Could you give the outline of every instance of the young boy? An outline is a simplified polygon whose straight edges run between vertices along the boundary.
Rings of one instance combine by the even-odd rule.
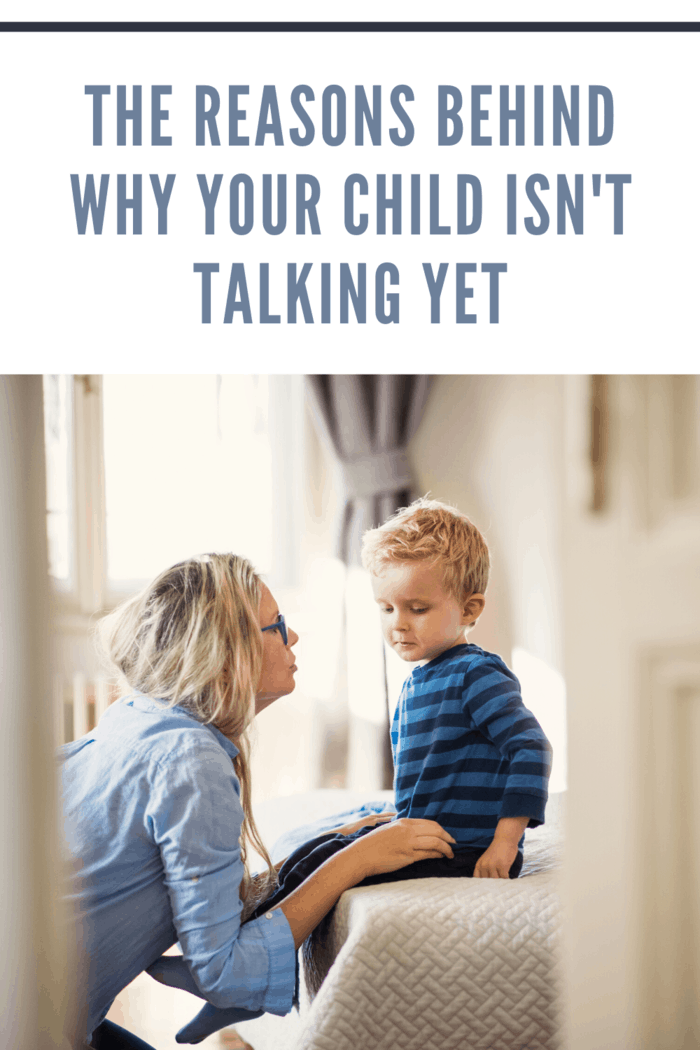
[[[483,537],[466,516],[441,502],[420,499],[363,537],[362,562],[370,572],[387,644],[405,661],[418,664],[404,684],[393,720],[391,735],[395,766],[395,799],[398,816],[434,819],[458,841],[454,851],[462,875],[485,878],[516,878],[521,870],[524,829],[543,824],[552,749],[535,717],[523,706],[518,680],[498,656],[466,642],[465,634],[483,611],[489,572],[489,552]]]

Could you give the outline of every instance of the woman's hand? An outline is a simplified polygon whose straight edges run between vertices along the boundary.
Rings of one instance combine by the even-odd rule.
[[[366,876],[394,871],[416,861],[443,857],[452,858],[454,854],[450,844],[457,841],[436,822],[428,819],[402,818],[376,829],[348,846],[343,852],[354,851],[361,860]]]
[[[368,876],[397,870],[417,860],[454,856],[450,843],[456,841],[433,820],[403,818],[382,823],[366,835],[355,840],[326,861],[278,906],[287,917],[297,949],[344,892]]]
[[[389,822],[395,818],[396,813],[384,813],[382,814],[374,814],[360,819],[352,823],[344,825],[327,832],[329,834],[333,834],[350,835],[366,826]]]

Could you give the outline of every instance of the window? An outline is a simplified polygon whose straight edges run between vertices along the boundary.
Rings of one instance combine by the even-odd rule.
[[[562,675],[543,660],[520,647],[515,647],[512,652],[512,668],[520,682],[524,704],[534,715],[540,723],[553,748],[553,761],[549,789],[551,793],[566,790],[567,782],[566,684]]]
[[[66,614],[89,617],[115,604],[170,564],[194,554],[228,549],[247,556],[275,587],[297,585],[303,496],[303,376],[207,375],[111,376],[44,376],[47,483],[47,527],[52,578]]]
[[[269,574],[273,565],[273,484],[268,377],[263,375],[222,376],[180,375],[132,376],[103,376],[105,493],[108,591],[127,592],[169,565],[197,553],[232,550],[246,555],[261,572]]]

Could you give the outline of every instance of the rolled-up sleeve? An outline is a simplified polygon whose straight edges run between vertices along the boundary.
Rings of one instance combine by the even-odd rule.
[[[187,744],[158,764],[146,813],[147,830],[159,848],[175,926],[184,957],[203,996],[215,1007],[237,1006],[282,1015],[290,1011],[295,995],[297,958],[291,930],[282,910],[276,909],[253,921],[241,926],[240,886],[244,871],[239,842],[243,816],[238,783],[230,756],[211,739]]]

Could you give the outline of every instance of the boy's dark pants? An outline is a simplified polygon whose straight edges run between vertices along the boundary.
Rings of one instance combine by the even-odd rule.
[[[348,836],[332,833],[319,836],[303,844],[288,857],[279,872],[279,886],[275,893],[256,908],[250,918],[256,918],[278,905],[314,871],[329,858],[356,839],[375,830],[376,825],[370,825]],[[419,860],[398,870],[368,877],[358,885],[371,885],[388,882],[433,877],[473,877],[474,869],[479,858],[486,849],[458,848],[453,849],[454,857]],[[519,877],[523,862],[523,855],[519,851],[508,876],[512,879]]]

